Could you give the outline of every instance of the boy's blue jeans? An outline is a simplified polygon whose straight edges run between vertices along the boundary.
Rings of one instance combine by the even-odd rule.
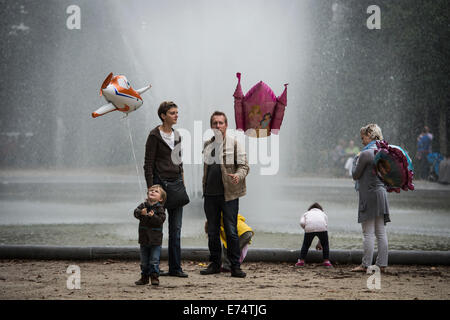
[[[161,246],[157,245],[142,245],[141,243],[140,247],[141,275],[145,275],[150,276],[150,274],[155,273],[159,276],[160,272],[159,268],[160,260]]]

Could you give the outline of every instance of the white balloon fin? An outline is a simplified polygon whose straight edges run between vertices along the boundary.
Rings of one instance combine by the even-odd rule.
[[[109,84],[110,83],[112,78],[113,78],[113,73],[111,72],[106,78],[103,83],[100,90],[100,96],[102,96],[102,90],[106,88]]]
[[[111,103],[107,103],[109,104],[104,105],[92,113],[92,117],[95,118],[103,115],[110,112],[117,110],[117,108]]]
[[[151,85],[144,87],[140,89],[136,90],[139,94],[141,94],[145,92],[152,87],[151,86]]]

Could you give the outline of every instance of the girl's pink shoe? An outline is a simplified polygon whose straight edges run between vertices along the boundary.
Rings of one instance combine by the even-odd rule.
[[[323,266],[328,267],[333,267],[333,266],[330,261],[325,261],[323,264]]]
[[[298,259],[298,262],[294,265],[297,267],[301,267],[305,266],[305,264],[303,260]]]

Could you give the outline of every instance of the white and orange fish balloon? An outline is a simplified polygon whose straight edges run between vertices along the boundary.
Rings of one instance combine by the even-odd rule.
[[[118,75],[114,76],[111,72],[106,78],[103,83],[100,90],[100,96],[103,96],[108,103],[104,105],[92,113],[92,117],[95,118],[116,110],[120,111],[126,114],[136,110],[143,104],[143,100],[141,94],[150,89],[151,85],[142,88],[137,90],[134,90],[127,79],[124,75]]]

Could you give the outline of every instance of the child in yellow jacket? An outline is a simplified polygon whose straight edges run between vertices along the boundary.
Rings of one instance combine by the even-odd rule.
[[[246,256],[248,249],[248,245],[251,244],[251,240],[254,235],[253,230],[245,223],[246,219],[242,215],[238,213],[237,220],[237,228],[239,239],[240,256],[239,263],[243,262]],[[231,265],[227,257],[227,247],[226,236],[223,223],[223,219],[221,216],[220,236],[222,244],[222,263],[221,272],[230,272]],[[207,220],[205,223],[205,231],[207,234]]]

